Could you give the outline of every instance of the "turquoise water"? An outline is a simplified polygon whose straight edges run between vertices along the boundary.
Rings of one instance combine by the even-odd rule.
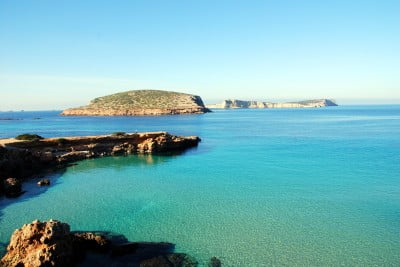
[[[190,253],[204,265],[212,255],[219,257],[226,266],[339,266],[400,266],[400,106],[343,106],[322,109],[222,110],[209,114],[189,116],[90,118],[59,117],[56,112],[36,112],[0,113],[0,118],[19,118],[23,120],[0,120],[0,137],[8,137],[27,132],[34,132],[46,136],[62,136],[99,134],[120,131],[142,131],[165,130],[175,134],[200,136],[203,140],[198,147],[178,156],[137,156],[106,158],[83,161],[61,173],[52,174],[53,185],[47,189],[37,188],[34,181],[24,187],[29,191],[16,201],[0,199],[0,242],[6,243],[14,229],[37,218],[44,220],[52,218],[68,222],[74,230],[104,230],[123,234],[132,241],[167,241],[175,243],[177,251]]]

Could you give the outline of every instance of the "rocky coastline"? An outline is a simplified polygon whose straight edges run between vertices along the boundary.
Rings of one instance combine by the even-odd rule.
[[[257,101],[251,101],[232,99],[228,99],[230,100],[225,100],[221,103],[217,104],[213,104],[207,105],[208,108],[219,109],[256,109],[279,108],[317,108],[331,106],[338,106],[333,100],[327,99],[317,99],[309,100],[294,102],[278,103]]]
[[[46,170],[58,170],[66,167],[70,164],[80,160],[107,156],[137,154],[151,154],[177,152],[182,151],[188,148],[197,146],[200,141],[199,137],[193,136],[185,137],[172,135],[166,132],[148,132],[144,133],[117,133],[109,135],[55,138],[49,138],[37,140],[23,141],[11,138],[9,139],[0,139],[0,196],[3,192],[7,197],[18,197],[21,193],[21,183],[23,179],[40,173]],[[46,185],[50,182],[44,181],[41,185]]]
[[[114,238],[103,233],[83,232],[71,232],[68,224],[53,220],[42,222],[37,220],[14,231],[7,248],[7,252],[0,261],[0,266],[27,267],[44,266],[114,266],[167,267],[176,267],[180,266],[193,267],[198,264],[195,259],[184,253],[174,253],[175,245],[167,242],[130,242],[125,238]],[[0,194],[4,193],[7,197],[18,197],[21,193],[21,186],[24,179],[37,174],[45,170],[58,170],[80,160],[108,156],[136,154],[155,154],[177,152],[196,146],[201,141],[199,137],[193,136],[188,137],[172,135],[166,132],[126,133],[119,132],[109,135],[37,139],[29,141],[23,141],[12,138],[8,139],[0,139]],[[218,258],[212,257],[208,266],[218,267],[222,265]],[[37,185],[42,186],[48,186],[51,182],[47,179],[43,179]]]
[[[175,245],[167,242],[129,242],[124,236],[120,235],[116,236],[105,232],[71,232],[68,224],[55,220],[51,220],[43,222],[36,220],[31,223],[23,225],[20,229],[15,230],[7,247],[7,252],[0,261],[0,266],[5,267],[27,267],[52,266],[59,267],[82,266],[128,266],[151,267],[194,267],[199,264],[194,258],[184,253],[174,253]],[[221,267],[221,262],[217,257],[212,257],[207,266],[214,267]]]

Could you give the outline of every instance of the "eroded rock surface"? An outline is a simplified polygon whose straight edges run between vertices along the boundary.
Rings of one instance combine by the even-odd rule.
[[[7,252],[0,262],[1,266],[19,267],[52,266],[71,266],[73,253],[72,242],[69,225],[58,221],[53,221],[45,222],[35,221],[30,224],[26,224],[21,228],[16,230],[11,237],[10,243],[7,248]]]

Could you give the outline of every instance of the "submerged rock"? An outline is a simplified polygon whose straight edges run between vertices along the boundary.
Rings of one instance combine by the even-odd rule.
[[[208,267],[221,267],[222,265],[221,260],[215,257],[212,257],[210,260],[209,265],[208,263]]]
[[[21,181],[15,178],[8,178],[4,180],[4,184],[3,188],[4,192],[7,197],[17,197],[21,195],[22,193],[22,186]]]
[[[123,256],[129,254],[136,254],[140,255],[140,258],[144,259],[154,257],[154,255],[167,254],[172,253],[174,249],[174,244],[166,242],[127,242],[119,245],[115,245],[112,250],[112,256],[114,257]]]
[[[195,259],[186,254],[182,253],[171,253],[173,254],[162,255],[149,259],[145,260],[140,263],[140,267],[195,267],[199,264],[198,263]]]

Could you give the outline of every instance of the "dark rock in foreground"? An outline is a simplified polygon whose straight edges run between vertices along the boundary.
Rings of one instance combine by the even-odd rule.
[[[22,266],[59,266],[64,267],[71,266],[73,259],[73,247],[69,225],[67,224],[56,221],[43,222],[35,221],[30,224],[24,225],[21,229],[17,229],[12,235],[10,243],[7,248],[7,252],[0,262],[0,266],[13,266],[17,267]]]
[[[134,242],[121,245],[113,245],[110,240],[103,236],[89,232],[77,233],[71,233],[69,225],[55,220],[51,220],[47,222],[34,221],[30,224],[27,224],[13,233],[10,243],[7,248],[7,253],[0,261],[0,266],[9,267],[27,267],[56,266],[65,267],[74,266],[78,263],[83,261],[88,252],[94,252],[103,257],[101,261],[104,265],[115,262],[116,266],[167,267],[193,267],[197,266],[196,260],[184,253],[173,253],[174,244],[168,243]],[[119,262],[118,257],[125,256],[130,253],[134,256],[132,262]],[[82,266],[88,266],[83,263]]]

